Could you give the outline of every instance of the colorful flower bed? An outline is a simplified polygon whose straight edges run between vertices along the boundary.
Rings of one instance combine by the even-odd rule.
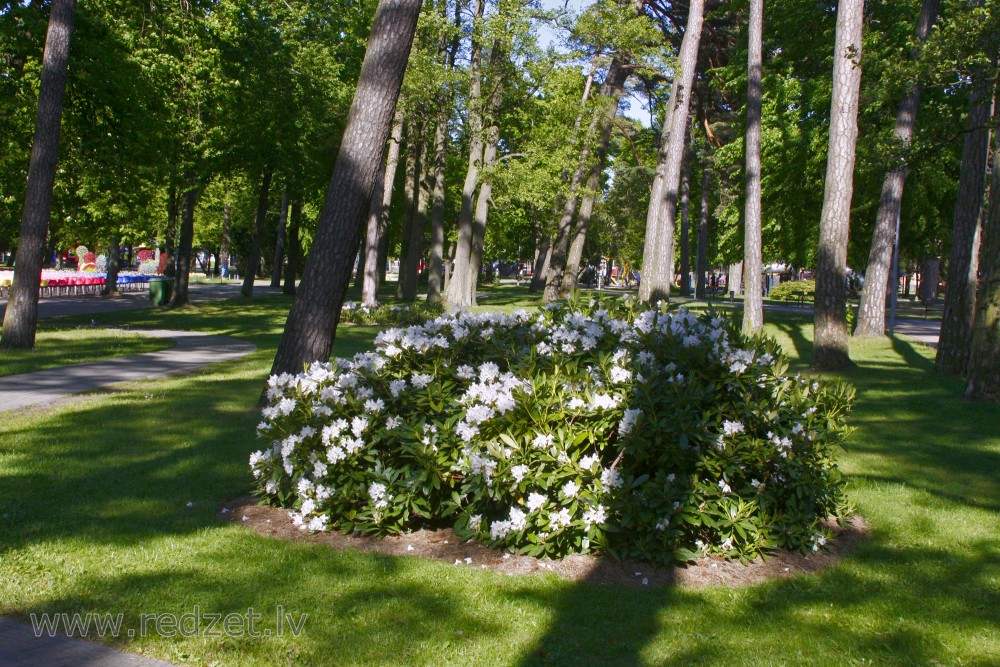
[[[294,521],[306,530],[338,529],[378,535],[449,524],[462,536],[530,555],[554,557],[596,551],[658,563],[689,560],[704,554],[749,559],[770,548],[817,550],[829,537],[821,522],[846,515],[844,484],[833,455],[848,431],[843,422],[854,396],[851,387],[787,376],[784,356],[771,340],[744,337],[723,319],[647,308],[627,300],[560,305],[538,313],[444,315],[420,325],[380,333],[374,351],[311,367],[304,374],[272,376],[259,433],[270,444],[250,460],[262,497],[291,510]]]

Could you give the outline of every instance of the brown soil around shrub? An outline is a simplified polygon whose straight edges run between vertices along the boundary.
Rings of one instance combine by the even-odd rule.
[[[834,524],[828,527],[836,534],[824,550],[808,555],[789,552],[774,552],[764,560],[759,559],[747,564],[714,558],[704,558],[682,566],[667,568],[631,561],[620,561],[592,556],[570,556],[558,561],[534,558],[492,549],[473,541],[463,541],[450,529],[433,531],[423,530],[408,534],[378,538],[343,534],[339,532],[309,533],[294,526],[285,510],[258,504],[254,498],[244,497],[225,503],[219,515],[226,520],[242,524],[262,535],[289,540],[323,544],[337,550],[356,550],[386,555],[417,557],[441,561],[459,567],[487,569],[513,576],[551,573],[570,580],[616,586],[673,586],[696,588],[717,586],[744,587],[770,580],[819,571],[837,564],[860,541],[868,537],[868,528],[862,517],[856,516],[843,527]]]

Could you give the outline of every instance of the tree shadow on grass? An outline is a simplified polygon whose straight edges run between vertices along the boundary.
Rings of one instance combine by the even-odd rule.
[[[840,664],[863,658],[878,664],[925,664],[936,661],[948,663],[955,653],[989,661],[989,646],[977,644],[977,637],[1000,621],[1000,592],[990,583],[998,575],[998,545],[984,541],[965,553],[874,543],[865,545],[847,563],[825,572],[783,580],[741,590],[719,588],[694,591],[668,587],[621,590],[584,583],[567,588],[556,598],[550,628],[520,660],[520,665],[540,665]],[[525,590],[515,595],[541,603],[536,591]]]

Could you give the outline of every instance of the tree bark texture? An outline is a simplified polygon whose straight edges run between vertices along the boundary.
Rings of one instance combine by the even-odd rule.
[[[467,128],[470,146],[467,170],[462,193],[462,202],[457,227],[457,238],[454,264],[446,290],[445,299],[451,306],[466,307],[471,304],[468,288],[476,190],[479,183],[479,170],[482,163],[484,146],[482,110],[482,47],[479,33],[483,19],[485,0],[472,0],[473,21],[470,63],[470,80]]]
[[[940,257],[924,257],[921,262],[921,268],[919,292],[920,301],[929,302],[938,298],[938,290],[940,267]]]
[[[283,190],[282,200],[277,228],[270,287],[277,288],[281,286],[281,282],[285,253],[285,241],[289,207],[289,195],[287,187]]]
[[[189,304],[189,279],[191,263],[194,231],[194,210],[196,202],[197,193],[194,183],[190,182],[183,196],[183,210],[179,232],[178,246],[176,250],[176,258],[174,276],[174,286],[170,303],[171,308]]]
[[[981,80],[981,73],[972,92],[967,130],[964,138],[963,153],[953,219],[952,242],[947,271],[944,308],[936,365],[938,371],[955,376],[964,376],[969,359],[971,334],[974,321],[978,266],[979,230],[985,186],[990,137],[990,119],[993,114],[994,101],[990,84]]]
[[[428,303],[440,303],[442,299],[443,278],[442,274],[444,245],[444,224],[446,187],[447,137],[447,127],[450,114],[450,96],[442,106],[437,119],[434,142],[435,150],[433,169],[433,189],[431,197],[431,239],[428,270],[428,288],[427,299]]]
[[[582,197],[562,282],[562,292],[565,297],[577,288],[584,248],[602,176],[604,172],[614,122],[629,70],[623,67],[610,70],[602,86],[601,97],[605,107],[600,114],[597,141],[594,158],[587,178],[586,189]]]
[[[914,130],[922,89],[918,81],[898,106],[894,130],[898,153],[894,156],[894,163],[884,178],[865,278],[855,337],[882,337],[885,332],[885,312],[888,293],[887,286],[896,282],[896,278],[889,276],[895,239],[896,220],[901,214],[901,206],[905,183],[909,173],[908,156]],[[920,45],[927,40],[936,18],[939,0],[923,0],[921,11],[917,19],[916,37]],[[914,50],[910,59],[919,59],[920,50]]]
[[[421,0],[381,0],[377,9],[353,102],[307,264],[272,366],[272,373],[300,373],[309,362],[329,360],[331,347],[358,245],[359,231],[364,223],[381,165],[421,6]]]
[[[402,299],[404,295],[404,282],[409,274],[409,256],[410,240],[415,219],[417,215],[420,165],[419,160],[419,146],[415,145],[417,131],[411,121],[407,128],[407,145],[405,165],[404,196],[405,208],[400,239],[400,246],[399,267],[397,275],[396,294],[396,299]]]
[[[981,270],[976,306],[976,311],[971,338],[970,360],[968,364],[966,395],[972,398],[1000,402],[1000,160],[997,152],[1000,148],[1000,132],[994,139],[994,157],[992,162],[989,209],[983,224],[981,253],[979,263]]]
[[[569,277],[571,252],[571,244],[575,239],[574,219],[586,194],[583,190],[591,180],[598,181],[601,170],[600,166],[610,141],[611,125],[617,112],[622,87],[629,72],[616,57],[610,64],[602,87],[601,96],[608,106],[604,111],[595,110],[586,132],[579,162],[568,183],[568,192],[564,199],[553,241],[550,246],[545,282],[544,298],[549,303],[565,297],[576,283],[576,275]],[[584,228],[579,250],[581,256],[586,233]],[[594,169],[599,169],[592,180],[591,175]],[[591,203],[591,211],[587,212],[587,226],[592,209]],[[583,117],[578,116],[577,125]]]
[[[687,132],[685,155],[681,180],[680,202],[681,218],[680,253],[680,272],[681,276],[680,287],[680,295],[686,297],[691,296],[691,284],[690,275],[691,271],[690,260],[690,168],[691,164],[690,141],[690,127]]]
[[[710,212],[710,203],[709,190],[711,182],[710,172],[706,163],[703,170],[701,189],[701,201],[696,254],[696,273],[695,294],[697,299],[706,299],[706,276],[708,268],[707,259],[707,252]]]
[[[121,234],[115,233],[112,237],[108,250],[107,259],[106,276],[105,285],[100,293],[105,296],[114,296],[119,294],[117,283],[121,259]]]
[[[263,175],[259,192],[250,252],[244,263],[244,276],[241,288],[241,294],[246,298],[252,297],[253,293],[254,283],[261,254],[262,236],[265,223],[269,199],[269,193],[273,173],[271,169],[267,168]]]
[[[282,291],[286,295],[296,295],[296,280],[301,254],[300,229],[302,213],[301,196],[297,194],[293,199],[291,204],[290,221],[288,232],[288,254]]]
[[[532,278],[529,287],[529,292],[535,292],[545,288],[547,275],[550,262],[551,252],[551,236],[543,231],[541,235],[540,243],[537,256],[533,266]]]
[[[429,149],[427,139],[421,136],[417,169],[414,182],[416,202],[411,222],[406,265],[406,272],[400,276],[402,287],[402,300],[408,302],[416,301],[420,271],[420,262],[424,254],[424,237],[426,226],[430,193],[429,171],[431,167],[428,163]]]
[[[750,0],[748,59],[747,116],[745,147],[745,191],[743,276],[744,280],[744,303],[742,329],[744,333],[755,334],[763,329],[762,287],[761,283],[762,253],[761,170],[761,162],[762,56],[763,0]]]
[[[163,274],[168,277],[173,277],[175,273],[177,232],[178,232],[182,195],[178,194],[177,184],[172,179],[168,189],[167,210],[167,226],[164,235],[164,248],[167,260]]]
[[[226,274],[228,275],[231,259],[231,202],[227,201],[224,206],[223,215],[223,224],[221,244],[219,259],[220,265],[226,269]]]
[[[390,134],[386,160],[380,177],[376,179],[376,185],[370,204],[365,245],[365,268],[362,286],[362,304],[371,307],[378,305],[377,292],[381,279],[386,257],[379,250],[384,244],[388,227],[392,196],[401,147],[404,121],[404,112],[401,105],[397,105]]]
[[[477,305],[476,295],[482,263],[482,259],[490,201],[492,193],[492,176],[488,176],[481,181],[474,217],[473,232],[470,254],[467,293],[467,299],[472,306]],[[500,131],[499,126],[493,124],[488,128],[483,157],[483,168],[487,170],[491,169],[496,161]]]
[[[846,262],[858,127],[857,122],[861,78],[862,32],[864,0],[841,0],[838,6],[833,71],[833,89],[828,154],[823,206],[821,214],[814,313],[815,345],[812,363],[815,368],[835,369],[851,365],[846,317]]]
[[[642,278],[638,297],[646,302],[669,301],[674,272],[673,261],[674,228],[685,137],[690,105],[690,99],[703,23],[704,0],[691,0],[678,62],[679,72],[672,83],[670,104],[665,120],[647,218]]]
[[[49,222],[57,163],[63,105],[67,76],[67,65],[75,14],[76,0],[52,0],[44,50],[37,113],[15,264],[14,276],[0,337],[0,347],[7,349],[30,349],[34,347],[43,252]]]

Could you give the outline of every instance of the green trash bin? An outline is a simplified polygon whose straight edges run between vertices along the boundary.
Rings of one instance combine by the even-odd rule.
[[[172,292],[173,278],[160,277],[149,280],[149,294],[151,303],[155,306],[163,306],[168,304],[171,298]]]

